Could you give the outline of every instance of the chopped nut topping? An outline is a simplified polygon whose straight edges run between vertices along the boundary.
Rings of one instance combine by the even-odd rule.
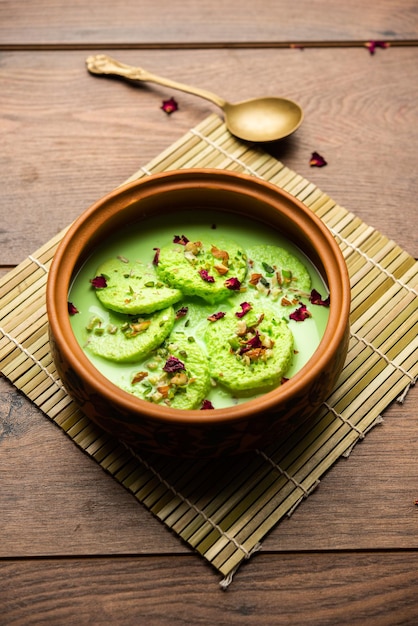
[[[216,270],[219,275],[225,275],[229,270],[230,269],[226,266],[222,264],[216,264],[218,265],[214,265],[214,269]]]
[[[133,377],[131,382],[134,384],[141,382],[142,380],[148,376],[148,372],[144,371],[143,371],[136,373]]]
[[[189,380],[187,374],[183,371],[176,374],[171,378],[170,382],[172,385],[181,386],[185,386],[188,384]]]
[[[198,241],[196,242],[188,241],[185,245],[185,251],[186,251],[195,255],[199,254],[200,251],[202,247],[202,242]]]
[[[253,286],[257,285],[257,284],[262,276],[262,274],[258,273],[254,273],[250,275],[249,284]]]
[[[130,324],[128,330],[127,335],[131,337],[135,336],[147,330],[151,323],[151,321],[149,320],[144,320],[139,322]]]
[[[216,258],[222,261],[222,264],[227,266],[229,261],[229,255],[227,251],[218,249],[216,246],[212,246],[211,251],[212,255]]]

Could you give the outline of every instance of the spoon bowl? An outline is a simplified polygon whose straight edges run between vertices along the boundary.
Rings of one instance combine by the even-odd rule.
[[[283,98],[268,97],[264,98],[252,99],[233,104],[227,102],[223,108],[227,127],[230,132],[241,139],[254,142],[269,142],[284,138],[295,132],[302,122],[303,118],[303,113],[299,105],[294,102]]]
[[[139,67],[135,67],[121,63],[104,54],[88,56],[86,63],[88,71],[93,74],[119,76],[133,81],[151,82],[198,96],[212,102],[224,111],[226,127],[234,135],[243,140],[254,142],[267,142],[276,141],[292,134],[301,125],[303,118],[302,108],[296,103],[288,99],[271,97],[252,99],[233,104],[228,102],[212,92],[155,75]]]

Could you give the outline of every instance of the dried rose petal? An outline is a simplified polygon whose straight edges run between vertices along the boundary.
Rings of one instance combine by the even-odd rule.
[[[330,305],[330,296],[328,296],[324,301],[322,298],[321,294],[317,291],[314,288],[311,292],[309,299],[310,303],[316,305],[321,305],[327,307]]]
[[[210,283],[214,283],[215,281],[214,277],[208,274],[208,271],[205,269],[200,269],[198,273],[199,273],[200,277],[206,282]]]
[[[387,42],[383,41],[370,40],[372,41],[369,41],[364,44],[365,46],[369,51],[371,55],[374,55],[376,48],[387,48],[391,45]]]
[[[102,289],[107,287],[107,282],[105,276],[101,275],[97,276],[90,280],[90,282],[95,289]]]
[[[177,310],[174,318],[179,319],[187,315],[188,311],[188,307],[186,306],[184,306]]]
[[[311,317],[311,313],[307,310],[307,308],[305,304],[301,304],[298,309],[297,309],[292,313],[289,316],[289,318],[295,321],[300,322],[298,321],[303,321],[308,318]]]
[[[327,163],[325,159],[319,153],[314,151],[315,152],[312,152],[311,158],[309,163],[311,167],[323,167],[327,165]]]
[[[259,332],[257,330],[256,333],[252,338],[247,341],[247,345],[251,347],[252,348],[257,348],[262,346],[262,344]]]
[[[214,409],[214,407],[210,400],[205,399],[202,403],[201,410],[209,410]]]
[[[167,360],[165,364],[162,369],[166,372],[169,373],[175,372],[181,370],[185,370],[185,366],[177,357],[171,356],[167,359]]]
[[[241,287],[241,282],[235,277],[231,277],[226,280],[224,284],[225,284],[226,287],[231,290],[239,290]]]
[[[70,315],[74,315],[80,312],[78,310],[72,302],[69,302],[67,303],[68,307],[68,312]]]
[[[171,98],[167,100],[163,100],[163,102],[161,108],[165,113],[169,115],[178,110],[178,104],[174,97],[171,97]]]
[[[244,354],[244,353],[254,349],[263,348],[262,342],[260,336],[260,334],[256,330],[256,334],[250,339],[246,342],[244,346],[242,346],[239,352],[240,354]]]
[[[186,245],[189,241],[189,239],[184,235],[175,235],[173,239],[173,243],[176,243],[182,245]]]
[[[160,248],[153,248],[153,249],[155,252],[155,254],[152,261],[153,265],[157,266],[159,262],[159,260]]]
[[[225,312],[219,311],[219,312],[211,314],[211,315],[207,317],[208,321],[214,322],[224,317],[225,316]]]
[[[252,306],[249,302],[244,302],[240,304],[242,310],[241,311],[237,311],[235,314],[236,317],[241,318],[247,313],[251,310]]]

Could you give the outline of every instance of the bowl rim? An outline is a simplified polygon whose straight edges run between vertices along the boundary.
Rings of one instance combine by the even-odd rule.
[[[328,349],[336,350],[345,341],[351,301],[348,270],[342,253],[330,230],[312,210],[288,192],[269,182],[244,173],[208,168],[193,168],[156,173],[118,187],[95,202],[70,225],[59,244],[52,261],[47,280],[46,299],[48,321],[55,341],[59,346],[71,368],[96,391],[125,412],[140,413],[158,423],[192,425],[200,425],[233,422],[248,418],[252,411],[272,411],[279,401],[286,403],[309,383],[314,381],[326,364]],[[145,194],[153,194],[166,185],[176,185],[176,189],[189,188],[191,183],[199,187],[225,188],[251,195],[257,194],[264,201],[274,202],[275,197],[286,204],[285,212],[289,214],[291,209],[296,210],[291,216],[292,221],[299,226],[306,223],[312,226],[326,248],[315,248],[326,270],[329,290],[333,294],[327,326],[315,352],[305,365],[284,384],[258,397],[230,407],[207,410],[196,409],[192,410],[177,409],[148,402],[124,391],[102,374],[87,357],[73,334],[67,308],[69,288],[77,261],[84,246],[93,233],[95,219],[100,211],[102,222]],[[330,266],[323,262],[325,257],[334,261]],[[76,256],[74,262],[68,261]]]

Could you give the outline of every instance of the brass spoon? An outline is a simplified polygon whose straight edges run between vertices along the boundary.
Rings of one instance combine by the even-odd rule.
[[[128,66],[102,54],[87,57],[86,63],[88,71],[94,74],[116,75],[132,80],[153,82],[167,87],[196,95],[212,102],[224,111],[226,125],[230,132],[241,139],[254,142],[268,142],[283,138],[291,134],[300,126],[303,118],[303,113],[299,105],[292,101],[283,98],[269,97],[248,100],[234,104],[229,103],[222,98],[206,90],[194,87],[155,75],[139,67]]]

